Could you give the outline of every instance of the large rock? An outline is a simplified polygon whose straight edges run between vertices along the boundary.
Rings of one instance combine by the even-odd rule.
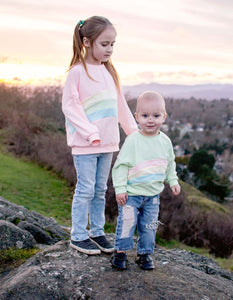
[[[31,248],[35,246],[36,246],[36,242],[32,234],[29,232],[20,228],[9,222],[8,221],[0,220],[0,233],[1,231],[0,238],[0,250],[15,247],[19,249],[24,248]]]
[[[1,224],[5,224],[4,225],[1,230],[5,229],[5,235],[0,237],[0,249],[4,249],[9,248],[15,245],[14,240],[18,241],[18,245],[23,245],[22,247],[30,248],[36,244],[41,244],[50,245],[62,240],[69,238],[69,233],[62,228],[53,218],[49,218],[42,215],[34,211],[30,211],[24,207],[15,204],[8,201],[1,197],[0,198],[0,216]],[[25,242],[24,238],[25,236],[28,242]],[[16,232],[18,233],[16,238]],[[28,241],[31,239],[31,242]]]
[[[233,273],[222,269],[211,259],[189,252],[181,250],[166,250],[156,247],[155,252],[152,256],[156,264],[156,269],[153,271],[143,271],[134,263],[135,253],[135,249],[129,252],[129,269],[123,272],[112,269],[110,262],[110,256],[105,254],[97,256],[89,256],[80,253],[69,247],[69,241],[61,241],[39,253],[18,268],[0,279],[0,299],[5,300],[12,299],[23,300],[82,299],[148,299],[164,299],[195,300],[199,299],[208,300],[218,300],[222,299],[227,300],[233,299]],[[113,242],[114,236],[115,235],[111,234],[107,237]]]

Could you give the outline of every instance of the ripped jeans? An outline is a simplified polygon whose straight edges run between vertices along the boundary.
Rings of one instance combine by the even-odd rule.
[[[137,254],[150,254],[154,252],[155,242],[155,237],[158,223],[159,205],[159,195],[154,196],[128,196],[128,200],[125,206],[118,206],[119,215],[118,215],[116,232],[115,243],[115,249],[119,251],[126,251],[132,249],[134,245],[133,242],[133,238],[136,226],[137,224],[138,237],[139,235],[137,246]]]

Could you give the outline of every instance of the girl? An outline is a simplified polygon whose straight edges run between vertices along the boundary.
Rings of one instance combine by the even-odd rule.
[[[62,108],[66,121],[67,143],[71,147],[77,176],[77,182],[73,198],[72,209],[72,225],[70,246],[83,253],[90,254],[100,254],[101,252],[112,253],[115,249],[106,239],[104,234],[105,214],[105,196],[112,158],[112,152],[118,151],[119,135],[118,120],[127,135],[137,131],[137,126],[133,116],[130,111],[121,90],[118,75],[110,59],[115,41],[116,31],[110,21],[103,17],[94,16],[78,23],[73,34],[73,55],[64,89],[62,101]],[[90,232],[86,230],[89,215]]]

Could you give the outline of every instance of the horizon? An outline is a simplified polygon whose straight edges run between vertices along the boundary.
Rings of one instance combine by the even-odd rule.
[[[233,24],[231,14],[233,2],[226,0],[219,2],[215,0],[198,0],[194,1],[176,0],[166,0],[162,2],[151,0],[145,0],[142,4],[132,1],[114,0],[110,3],[106,0],[101,0],[97,3],[93,0],[86,0],[84,4],[71,0],[68,5],[64,0],[52,1],[48,3],[31,0],[2,0],[0,6],[0,37],[2,42],[0,53],[0,82],[5,82],[17,84],[35,85],[64,83],[68,66],[72,55],[72,37],[75,26],[80,19],[85,19],[93,15],[104,15],[112,22],[117,32],[117,37],[112,59],[124,86],[150,83],[191,85],[202,84],[233,84],[233,43],[232,36]]]

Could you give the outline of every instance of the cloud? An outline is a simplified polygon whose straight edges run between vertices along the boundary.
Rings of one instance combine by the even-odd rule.
[[[216,0],[181,0],[177,1],[169,0],[158,1],[150,0],[139,1],[129,0],[101,0],[97,2],[93,0],[78,1],[74,0],[67,1],[63,0],[52,1],[20,0],[1,0],[0,9],[0,38],[1,42],[0,57],[7,57],[9,62],[17,61],[36,64],[49,65],[68,66],[72,53],[72,37],[74,28],[79,19],[84,19],[92,15],[105,15],[111,20],[118,32],[113,58],[114,62],[131,63],[136,64],[140,63],[145,65],[144,69],[137,73],[138,78],[153,79],[153,71],[149,68],[149,64],[156,65],[158,69],[165,65],[170,67],[170,72],[174,71],[174,67],[179,66],[178,71],[184,66],[185,70],[189,69],[191,78],[195,78],[192,74],[196,74],[196,67],[200,68],[200,73],[204,67],[207,74],[211,68],[215,78],[225,77],[221,74],[231,74],[230,70],[233,69],[233,41],[232,37],[233,23],[232,13],[233,7],[233,1],[229,0],[220,1]]]

